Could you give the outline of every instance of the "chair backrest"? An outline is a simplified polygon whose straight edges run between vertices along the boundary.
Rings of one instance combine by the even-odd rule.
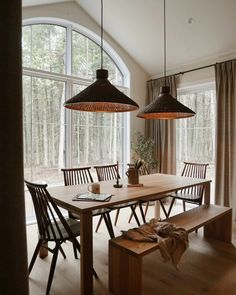
[[[38,184],[29,182],[25,180],[26,185],[32,197],[33,202],[37,221],[39,232],[41,238],[47,240],[64,240],[62,232],[63,231],[62,224],[65,230],[69,235],[73,235],[70,228],[59,209],[53,200],[46,188],[48,184]],[[58,221],[60,221],[60,227],[58,222]]]
[[[81,167],[79,168],[75,168],[61,169],[61,170],[63,173],[64,178],[64,182],[65,186],[74,185],[85,184],[94,182],[92,176],[90,172],[91,167]]]
[[[109,180],[117,179],[117,175],[119,179],[120,177],[117,167],[117,164],[112,164],[112,165],[94,166],[94,167],[96,170],[98,181],[102,181]]]
[[[144,162],[141,167],[139,169],[139,175],[142,176],[143,175],[147,175],[151,173],[149,171],[146,164]]]
[[[206,172],[207,166],[210,164],[204,163],[205,164],[201,163],[188,162],[184,162],[184,167],[181,176],[188,177],[205,179],[206,177]],[[203,191],[204,187],[201,185],[197,186],[196,186],[188,188],[181,190],[181,193],[195,195],[196,197],[196,199],[202,199],[203,195]]]

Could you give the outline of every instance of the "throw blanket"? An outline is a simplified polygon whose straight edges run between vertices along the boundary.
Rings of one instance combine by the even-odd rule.
[[[122,233],[125,238],[137,241],[150,242],[157,242],[162,256],[165,262],[171,260],[177,269],[180,260],[183,254],[188,246],[188,234],[185,229],[176,227],[174,224],[166,222],[161,222],[156,219],[152,219],[150,222],[143,225],[138,228],[134,228],[127,231],[122,231]]]

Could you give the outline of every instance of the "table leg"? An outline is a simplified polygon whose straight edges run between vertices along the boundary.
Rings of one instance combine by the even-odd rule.
[[[209,205],[210,203],[210,182],[206,183],[205,182],[204,189],[204,203],[205,205]]]
[[[93,247],[92,226],[92,213],[93,212],[89,211],[88,212],[84,212],[80,214],[80,235],[81,253],[80,251],[81,256],[80,260],[81,274],[81,295],[93,295]]]
[[[160,205],[159,201],[155,201],[154,212],[154,217],[158,219],[160,219]]]

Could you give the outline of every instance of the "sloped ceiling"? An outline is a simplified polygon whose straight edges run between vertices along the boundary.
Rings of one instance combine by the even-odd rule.
[[[193,67],[203,65],[210,62],[215,62],[236,56],[236,0],[166,0],[167,47],[167,71],[172,72],[184,70]],[[163,0],[104,0],[104,30],[129,53],[138,64],[151,76],[158,75],[162,75],[163,71]],[[100,0],[75,0],[97,23],[100,23]],[[39,0],[23,0],[23,5],[26,2],[51,2],[59,2],[61,1]]]

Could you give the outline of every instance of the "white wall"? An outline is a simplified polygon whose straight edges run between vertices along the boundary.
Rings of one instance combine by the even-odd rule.
[[[34,6],[32,7],[26,7],[22,9],[22,14],[23,20],[31,19],[36,17],[40,18],[51,17],[68,21],[81,25],[94,32],[100,37],[100,27],[80,6],[73,2],[68,2],[66,3],[60,3],[49,5]],[[115,51],[120,57],[128,69],[130,73],[130,97],[134,100],[139,104],[140,108],[145,105],[146,97],[146,81],[148,80],[148,76],[146,72],[113,40],[108,34],[104,34],[104,39]],[[131,139],[135,132],[144,130],[144,120],[136,117],[137,112],[132,112],[130,121],[131,135]]]
[[[210,67],[208,68],[207,68],[191,72],[187,73],[183,75],[179,75],[177,78],[177,85],[178,89],[187,88],[192,86],[204,84],[215,81],[215,78],[214,67]]]

